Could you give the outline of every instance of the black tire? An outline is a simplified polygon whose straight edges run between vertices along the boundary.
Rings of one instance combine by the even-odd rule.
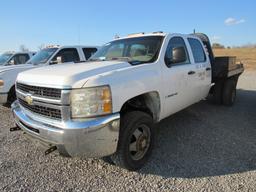
[[[220,82],[216,82],[216,83],[213,88],[213,94],[212,99],[213,103],[217,105],[221,105],[223,101],[222,102],[222,98],[223,84],[220,80]]]
[[[111,165],[115,165],[115,164],[112,159],[111,156],[107,156],[100,158],[106,163],[110,164]]]
[[[57,145],[57,149],[60,156],[69,158],[70,157],[71,157],[66,150],[65,147],[61,146],[62,145]]]
[[[223,105],[230,106],[231,106],[235,103],[236,97],[236,81],[233,79],[229,79],[225,82],[224,86],[222,96]]]
[[[7,107],[11,107],[11,104],[16,100],[16,96],[15,87],[14,85],[10,90],[8,94],[7,103],[4,105]]]
[[[152,152],[153,147],[154,143],[155,132],[153,126],[153,120],[151,116],[144,112],[138,111],[133,111],[125,114],[121,119],[121,124],[118,145],[116,153],[111,156],[112,161],[118,166],[130,170],[136,170],[141,168],[148,160]],[[135,146],[136,150],[132,152],[131,146]],[[138,132],[142,133],[138,137]],[[137,145],[132,145],[135,143]],[[135,151],[138,150],[138,152]]]

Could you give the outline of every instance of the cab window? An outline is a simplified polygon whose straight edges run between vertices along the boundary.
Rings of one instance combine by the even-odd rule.
[[[206,61],[206,57],[205,52],[202,45],[199,40],[192,38],[188,38],[189,43],[192,51],[195,62],[196,63],[201,63]]]
[[[52,60],[52,61],[56,61],[59,56],[61,60],[61,63],[72,62],[79,62],[80,60],[79,55],[77,51],[77,49],[73,48],[65,48],[61,50],[60,49],[59,53],[57,53],[53,59]]]
[[[14,55],[8,63],[8,64],[13,65],[25,64],[29,59],[29,55],[27,54],[17,54],[15,55]]]
[[[97,50],[97,48],[83,48],[83,52],[85,56],[86,60],[88,60]]]
[[[190,62],[188,54],[187,48],[183,39],[184,38],[178,37],[174,37],[172,38],[171,38],[168,44],[165,56],[165,62],[168,67],[175,65],[179,65],[190,64]]]

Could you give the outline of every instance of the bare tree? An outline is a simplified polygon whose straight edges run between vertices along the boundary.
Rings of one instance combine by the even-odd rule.
[[[256,46],[256,44],[251,43],[247,43],[247,44],[240,46],[243,48],[255,48]]]
[[[212,46],[213,49],[224,49],[225,47],[225,46],[219,43],[213,43]]]
[[[19,48],[21,52],[25,52],[29,51],[28,47],[27,49],[26,46],[22,44],[22,46],[21,44]]]
[[[114,37],[114,39],[119,39],[120,37],[117,33]]]

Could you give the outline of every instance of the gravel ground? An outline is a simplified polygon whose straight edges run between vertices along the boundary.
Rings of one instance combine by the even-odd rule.
[[[26,139],[20,132],[10,133],[9,128],[13,126],[13,120],[9,109],[0,106],[0,191],[226,191],[256,191],[256,78],[256,71],[243,73],[238,85],[238,96],[236,104],[232,107],[216,106],[203,101],[164,120],[158,124],[157,139],[156,146],[150,161],[142,170],[135,172],[130,172],[108,164],[98,159],[64,158],[55,153],[45,156],[42,151]]]

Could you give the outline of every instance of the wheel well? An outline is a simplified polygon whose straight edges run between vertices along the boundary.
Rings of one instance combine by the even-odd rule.
[[[121,116],[127,112],[136,110],[145,112],[149,114],[153,119],[156,123],[159,119],[160,111],[160,98],[158,93],[156,92],[147,92],[149,93],[145,93],[132,98],[125,102],[122,107],[120,112],[121,114]]]

